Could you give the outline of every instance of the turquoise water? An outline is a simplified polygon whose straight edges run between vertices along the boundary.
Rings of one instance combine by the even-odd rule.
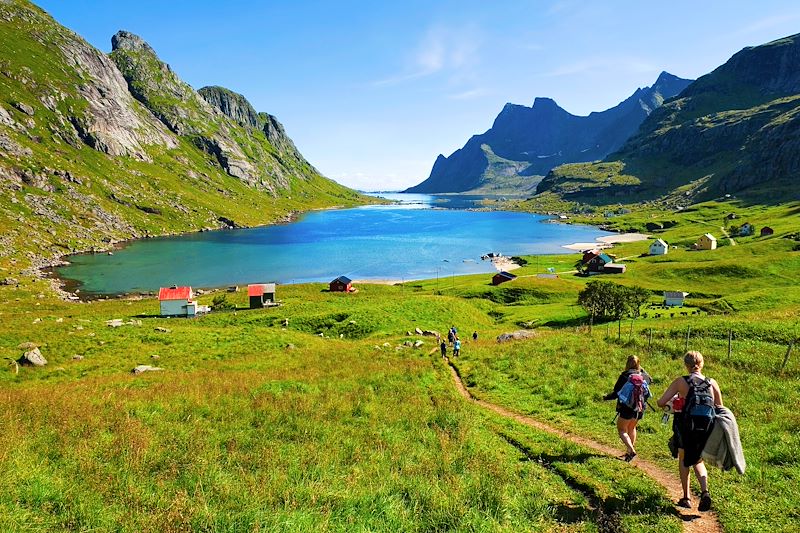
[[[70,265],[58,269],[59,276],[79,283],[81,293],[108,294],[157,290],[160,286],[189,285],[196,287],[217,287],[258,282],[298,283],[305,282],[327,282],[342,274],[354,279],[417,279],[495,271],[490,262],[480,260],[481,255],[494,251],[507,255],[523,255],[565,253],[562,245],[574,242],[587,242],[608,234],[593,227],[543,223],[544,216],[510,212],[432,208],[439,205],[472,206],[472,199],[404,194],[385,196],[403,200],[405,204],[312,212],[289,224],[238,230],[224,230],[173,237],[135,241],[110,255],[102,254],[73,256]]]

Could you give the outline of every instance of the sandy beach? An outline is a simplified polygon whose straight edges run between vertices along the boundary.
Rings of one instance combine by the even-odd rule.
[[[602,249],[611,248],[615,244],[634,242],[648,240],[650,235],[639,233],[624,233],[622,234],[615,234],[597,238],[595,242],[581,242],[564,245],[561,247],[575,251],[581,251],[593,249]]]
[[[492,263],[497,271],[508,271],[520,268],[520,265],[514,262],[508,257],[499,257],[497,258],[492,258]]]

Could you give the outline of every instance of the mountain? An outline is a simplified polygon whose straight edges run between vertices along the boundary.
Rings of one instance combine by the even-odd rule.
[[[27,264],[38,264],[73,252],[108,246],[108,242],[216,227],[262,224],[285,219],[297,210],[365,202],[363,196],[324,177],[304,159],[274,115],[257,112],[244,96],[221,87],[205,87],[197,91],[181,80],[142,38],[122,30],[112,37],[112,53],[104,54],[29,2],[21,0],[0,1],[0,238],[0,268],[21,258]]]
[[[800,197],[797,177],[800,172],[800,33],[755,47],[745,48],[731,57],[726,63],[692,83],[676,98],[664,104],[644,121],[636,135],[603,163],[568,165],[554,169],[539,185],[537,191],[557,193],[565,198],[600,203],[623,197],[631,201],[670,197],[673,203],[681,204],[731,194],[750,197],[762,203]]]
[[[465,146],[447,157],[439,155],[427,180],[406,191],[419,193],[458,192],[505,186],[510,178],[529,187],[536,183],[530,178],[520,180],[519,177],[542,176],[556,166],[570,162],[598,161],[616,150],[636,131],[641,122],[667,99],[676,95],[691,82],[662,71],[653,86],[638,89],[628,98],[613,108],[583,116],[575,116],[562,109],[553,99],[537,97],[531,107],[507,103],[487,132],[472,137]]]

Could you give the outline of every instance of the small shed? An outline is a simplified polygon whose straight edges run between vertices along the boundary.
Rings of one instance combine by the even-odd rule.
[[[760,236],[764,237],[765,236],[769,236],[774,234],[774,230],[770,227],[766,226],[760,230]]]
[[[685,292],[669,291],[664,291],[664,305],[668,307],[682,307],[684,304],[686,296],[690,293]]]
[[[695,244],[695,248],[699,250],[712,250],[716,249],[717,245],[717,241],[715,237],[709,233],[706,233],[701,236]]]
[[[329,287],[330,292],[348,292],[352,291],[352,280],[345,276],[340,276],[330,282]]]
[[[610,274],[620,274],[625,273],[626,269],[626,264],[615,263],[611,262],[613,263],[608,263],[604,265],[602,272]]]
[[[193,301],[193,293],[192,288],[187,286],[182,287],[174,286],[166,288],[161,287],[159,291],[160,311],[161,316],[181,316],[192,317],[197,315],[198,311],[197,302]]]
[[[755,229],[753,225],[751,223],[747,222],[742,225],[739,229],[739,236],[749,236],[754,234]]]
[[[649,248],[649,255],[653,256],[658,255],[666,255],[669,249],[669,245],[662,239],[658,238],[652,242]]]
[[[515,279],[517,276],[511,273],[505,271],[501,271],[494,275],[492,279],[492,285],[499,285],[502,283]]]
[[[250,309],[254,309],[263,308],[268,303],[275,303],[275,293],[276,291],[274,283],[268,283],[266,284],[252,284],[248,285],[248,292]]]

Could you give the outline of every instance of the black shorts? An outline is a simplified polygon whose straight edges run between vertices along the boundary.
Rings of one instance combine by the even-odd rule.
[[[626,420],[630,420],[634,419],[641,420],[643,417],[643,411],[638,413],[626,405],[618,402],[617,407],[617,411],[621,419]]]

